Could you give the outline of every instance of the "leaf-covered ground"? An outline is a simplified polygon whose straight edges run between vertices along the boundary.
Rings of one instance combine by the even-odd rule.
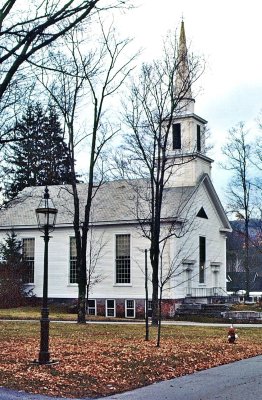
[[[49,366],[37,366],[30,363],[33,359],[38,357],[39,343],[39,324],[30,322],[13,322],[1,321],[0,326],[0,384],[6,387],[23,390],[33,393],[39,393],[64,397],[97,397],[132,389],[158,381],[172,378],[204,369],[257,355],[262,354],[261,328],[242,328],[238,330],[239,338],[238,343],[233,345],[227,343],[227,332],[225,328],[164,326],[160,349],[155,347],[155,341],[156,329],[150,328],[150,342],[144,342],[144,327],[140,325],[90,325],[62,324],[52,323],[50,331],[50,351],[53,358],[58,359],[60,363]]]

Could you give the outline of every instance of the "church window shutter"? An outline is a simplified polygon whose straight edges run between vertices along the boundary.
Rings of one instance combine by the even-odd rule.
[[[180,123],[176,123],[172,125],[173,135],[173,150],[180,149],[181,149],[181,125]]]
[[[204,237],[199,237],[199,283],[205,283],[205,273],[206,255],[206,238]]]
[[[200,125],[197,125],[197,151],[200,152],[201,150],[201,129]]]

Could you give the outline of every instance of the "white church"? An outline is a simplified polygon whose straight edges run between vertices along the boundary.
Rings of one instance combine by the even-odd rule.
[[[162,225],[175,224],[180,232],[190,220],[190,229],[185,229],[183,235],[179,238],[172,236],[166,241],[163,256],[162,280],[168,277],[163,288],[163,317],[173,317],[176,308],[185,298],[199,299],[199,301],[211,302],[219,296],[226,296],[226,233],[231,231],[231,227],[211,180],[211,170],[212,160],[205,153],[205,126],[207,121],[194,113],[195,101],[192,99],[183,110],[183,114],[174,119],[172,133],[169,143],[169,158],[176,157],[178,149],[184,152],[183,157],[190,157],[190,162],[183,163],[165,187],[162,220]],[[103,184],[95,196],[92,207],[92,218],[87,263],[92,272],[87,313],[109,317],[142,318],[145,314],[145,249],[149,249],[149,242],[143,235],[134,211],[136,200],[132,182],[117,180]],[[49,243],[49,270],[48,297],[54,301],[71,302],[77,299],[78,293],[76,263],[76,252],[73,225],[73,200],[70,187],[50,186],[49,193],[58,211],[56,225]],[[31,187],[23,190],[15,201],[0,212],[0,241],[4,240],[7,234],[14,230],[23,245],[23,257],[31,267],[26,286],[38,297],[42,297],[43,281],[44,241],[41,233],[38,229],[35,211],[44,192],[44,187]],[[78,184],[80,199],[84,202],[87,188],[87,184]],[[151,297],[150,263],[148,258],[148,266],[149,310]],[[145,183],[141,180],[135,183],[139,190],[143,190]],[[184,35],[184,23],[181,28]]]

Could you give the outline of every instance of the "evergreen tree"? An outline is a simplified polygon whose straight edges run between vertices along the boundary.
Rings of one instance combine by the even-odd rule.
[[[4,173],[6,178],[4,194],[8,200],[13,198],[23,189],[28,186],[35,186],[61,184],[70,183],[71,171],[67,145],[63,139],[63,132],[60,125],[59,118],[54,106],[50,105],[45,113],[40,103],[29,105],[25,114],[14,128],[16,135],[17,141],[10,145],[6,152],[5,159],[6,165],[4,168]]]
[[[22,244],[20,240],[19,241],[16,234],[12,229],[11,233],[7,233],[5,240],[5,242],[0,244],[0,255],[2,260],[7,263],[15,266],[19,265],[22,261]]]
[[[22,243],[17,238],[17,236],[13,230],[11,233],[6,235],[5,241],[0,244],[0,254],[1,258],[0,267],[0,301],[1,307],[5,308],[14,307],[20,306],[26,303],[28,294],[24,289],[24,277],[26,276],[28,269],[26,265],[22,259]]]

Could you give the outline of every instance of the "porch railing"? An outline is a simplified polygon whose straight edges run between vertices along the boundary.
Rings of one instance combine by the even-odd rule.
[[[222,288],[221,287],[203,288],[196,288],[188,287],[186,290],[186,296],[199,297],[204,297],[223,296],[227,296],[227,292]]]

